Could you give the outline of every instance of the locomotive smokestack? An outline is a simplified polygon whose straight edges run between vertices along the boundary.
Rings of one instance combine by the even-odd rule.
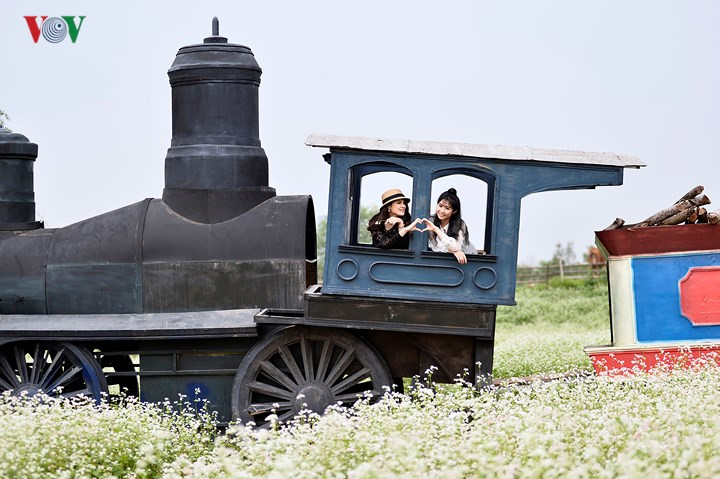
[[[32,143],[23,135],[11,132],[4,128],[0,128],[0,231],[34,230],[43,227],[42,222],[35,221],[35,209],[33,168],[38,152],[37,144]]]
[[[204,39],[204,43],[181,48],[168,72],[172,91],[172,140],[165,162],[165,188],[163,194],[163,201],[177,213],[196,222],[217,223],[236,217],[275,195],[275,189],[268,187],[268,161],[259,138],[258,95],[261,71],[250,48],[227,42],[227,38],[219,36],[219,27],[216,17],[213,21],[212,36]]]

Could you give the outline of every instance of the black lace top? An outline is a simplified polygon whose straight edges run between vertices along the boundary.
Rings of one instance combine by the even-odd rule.
[[[395,224],[390,230],[385,230],[385,222],[377,222],[369,227],[372,239],[372,246],[385,249],[409,249],[409,240],[410,234],[406,234],[405,236],[401,236],[399,232],[399,225]]]

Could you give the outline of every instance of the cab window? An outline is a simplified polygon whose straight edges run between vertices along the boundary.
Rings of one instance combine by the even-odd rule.
[[[371,246],[372,241],[367,226],[371,217],[378,213],[381,205],[381,197],[384,191],[394,188],[398,188],[408,197],[412,198],[413,177],[408,173],[397,171],[375,171],[367,165],[362,165],[366,168],[356,168],[355,175],[355,194],[351,202],[351,214],[352,222],[350,232],[350,244],[365,246]],[[409,209],[412,213],[412,202]],[[388,169],[388,165],[382,168]]]
[[[430,211],[427,213],[428,217],[436,214],[438,198],[452,188],[456,191],[456,195],[460,201],[460,209],[461,219],[465,222],[469,236],[469,240],[475,252],[482,254],[490,251],[489,241],[485,240],[489,237],[487,215],[488,217],[488,196],[489,190],[488,183],[482,179],[464,174],[448,174],[437,178],[432,182]],[[447,207],[447,200],[442,202],[443,207]]]

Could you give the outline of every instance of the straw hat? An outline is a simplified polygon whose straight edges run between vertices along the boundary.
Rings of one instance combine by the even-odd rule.
[[[410,202],[410,198],[405,196],[400,189],[391,189],[384,192],[381,197],[382,204],[381,208],[386,206],[388,204],[400,199],[405,200],[406,204]]]

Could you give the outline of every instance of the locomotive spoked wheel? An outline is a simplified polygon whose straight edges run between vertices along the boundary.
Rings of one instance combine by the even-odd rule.
[[[85,348],[68,343],[40,342],[17,342],[0,346],[0,392],[11,391],[11,396],[33,396],[42,391],[49,396],[70,398],[82,395],[94,398],[97,402],[101,401],[103,393],[107,393],[108,387],[100,366],[94,356]]]
[[[269,335],[252,347],[241,363],[236,374],[233,387],[232,408],[234,419],[247,423],[252,421],[259,427],[267,427],[269,414],[275,413],[281,423],[290,419],[304,408],[322,414],[328,406],[342,401],[345,406],[352,405],[360,395],[369,394],[375,398],[381,397],[384,392],[383,386],[392,385],[392,378],[383,359],[373,348],[347,332],[314,328],[292,327]]]

